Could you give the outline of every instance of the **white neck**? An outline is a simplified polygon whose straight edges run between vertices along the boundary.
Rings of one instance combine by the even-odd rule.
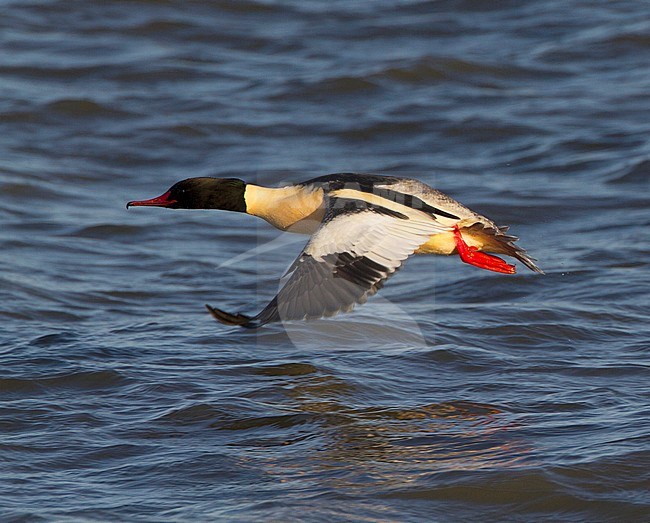
[[[269,188],[247,184],[244,196],[245,197],[247,213],[262,218],[280,230],[290,230],[294,232],[312,232],[320,223],[323,214],[320,210],[323,203],[323,190],[318,188],[299,186],[291,186],[280,188]],[[302,223],[294,229],[293,225],[305,220],[313,223]]]

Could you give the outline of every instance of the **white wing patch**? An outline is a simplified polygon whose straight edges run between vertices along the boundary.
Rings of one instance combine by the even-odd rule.
[[[253,328],[275,321],[317,318],[351,310],[356,303],[363,303],[380,289],[385,281],[400,268],[404,261],[434,234],[451,230],[429,215],[391,202],[391,207],[380,205],[375,200],[330,198],[328,202],[328,209],[322,224],[287,272],[284,284],[275,298],[255,317],[228,313],[208,307],[215,318],[224,323]],[[343,201],[348,202],[343,206],[338,205]]]
[[[394,268],[398,266],[433,234],[450,230],[446,227],[442,228],[432,219],[417,220],[413,219],[400,219],[367,210],[353,214],[340,214],[325,224],[313,235],[303,252],[320,261],[325,255],[347,252],[356,256],[365,256],[388,268]]]

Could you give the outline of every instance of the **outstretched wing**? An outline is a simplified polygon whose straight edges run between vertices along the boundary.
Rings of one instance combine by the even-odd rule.
[[[433,234],[449,231],[449,227],[441,224],[433,217],[422,212],[405,208],[397,210],[363,200],[330,197],[327,211],[320,227],[286,273],[284,284],[276,296],[260,313],[253,317],[242,314],[232,314],[207,306],[211,314],[219,321],[226,324],[255,328],[267,323],[280,321],[318,318],[352,310],[355,304],[361,304],[378,291],[386,280],[400,268],[405,260]]]

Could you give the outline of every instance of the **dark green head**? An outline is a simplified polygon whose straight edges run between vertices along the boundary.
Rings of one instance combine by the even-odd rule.
[[[246,185],[242,180],[231,178],[196,177],[183,180],[176,183],[166,192],[160,196],[149,200],[132,201],[127,203],[127,208],[134,206],[154,206],[178,209],[216,209],[242,212],[246,212],[246,205],[244,196]]]

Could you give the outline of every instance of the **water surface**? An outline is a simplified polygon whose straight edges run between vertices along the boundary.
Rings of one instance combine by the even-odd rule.
[[[649,24],[645,2],[393,2],[152,1],[92,2],[0,2],[0,370],[0,518],[4,521],[269,521],[646,521],[650,520],[649,289]],[[245,331],[218,325],[205,313],[204,302],[253,313],[275,294],[278,279],[303,245],[250,217],[218,212],[123,208],[127,200],[156,196],[177,180],[190,176],[235,176],[260,184],[278,185],[338,171],[376,172],[420,178],[512,229],[548,274],[541,277],[523,269],[511,277],[480,271],[452,258],[415,258],[369,303],[346,317]]]

